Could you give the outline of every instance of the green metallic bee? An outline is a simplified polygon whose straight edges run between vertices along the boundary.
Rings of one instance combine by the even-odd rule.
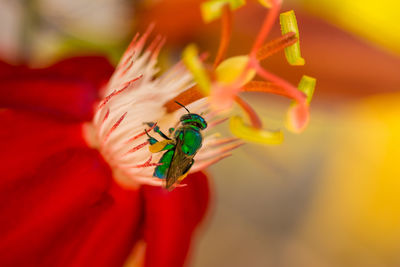
[[[203,138],[200,131],[207,128],[207,123],[204,118],[197,114],[192,113],[183,105],[175,101],[176,103],[185,108],[188,113],[184,115],[180,118],[181,126],[175,130],[173,127],[168,130],[170,134],[174,133],[172,139],[164,134],[156,125],[153,130],[165,139],[161,142],[154,138],[146,131],[150,145],[149,150],[153,153],[164,151],[166,151],[159,161],[160,165],[156,167],[153,175],[161,179],[166,179],[166,183],[165,187],[168,189],[176,183],[180,183],[187,175],[194,162],[194,157],[202,145]],[[154,123],[150,122],[146,125],[153,127]]]

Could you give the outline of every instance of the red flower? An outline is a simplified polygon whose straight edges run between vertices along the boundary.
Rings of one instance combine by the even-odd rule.
[[[136,190],[122,188],[114,181],[110,167],[97,150],[89,147],[82,136],[82,123],[91,119],[93,115],[93,106],[98,99],[98,90],[109,78],[114,70],[105,59],[96,57],[82,57],[63,61],[45,69],[30,69],[26,67],[15,67],[0,62],[0,171],[1,175],[0,184],[0,266],[121,266],[138,240],[144,238],[147,244],[145,260],[145,266],[181,266],[185,261],[193,232],[205,213],[209,195],[206,176],[199,172],[192,174],[186,179],[188,186],[168,192],[159,187],[143,186]]]

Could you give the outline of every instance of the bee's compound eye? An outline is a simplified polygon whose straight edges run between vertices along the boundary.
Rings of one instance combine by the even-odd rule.
[[[186,154],[190,153],[189,152],[189,147],[185,145],[182,146],[182,151]]]

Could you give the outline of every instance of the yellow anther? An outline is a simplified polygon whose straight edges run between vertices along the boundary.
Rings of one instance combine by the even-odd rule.
[[[229,5],[230,9],[233,10],[238,8],[242,6],[246,3],[245,0],[212,0],[202,3],[201,8],[201,12],[203,19],[206,23],[210,22],[220,17],[221,17],[223,8],[225,5]]]
[[[246,141],[262,144],[272,145],[281,144],[283,140],[283,135],[281,131],[270,131],[258,129],[252,127],[245,124],[243,120],[240,116],[234,116],[230,118],[229,127],[231,132],[237,137],[242,139]]]
[[[258,2],[262,5],[267,8],[271,8],[272,7],[272,3],[271,0],[258,0]]]
[[[304,93],[305,93],[307,97],[307,101],[308,105],[311,101],[314,93],[316,83],[316,79],[309,76],[303,75],[298,85],[298,89]]]
[[[280,14],[280,18],[281,30],[283,35],[288,33],[290,32],[294,32],[298,40],[299,38],[299,33],[296,19],[295,14],[293,10],[286,12]],[[285,48],[285,55],[288,62],[292,65],[305,65],[305,61],[301,56],[299,40],[297,42],[290,46]]]

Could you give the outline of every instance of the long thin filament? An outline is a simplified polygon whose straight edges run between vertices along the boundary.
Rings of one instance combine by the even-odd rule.
[[[264,20],[263,24],[250,53],[251,56],[255,56],[255,55],[265,41],[267,37],[279,14],[279,11],[281,7],[281,1],[279,0],[274,0],[272,8],[269,11]]]
[[[245,111],[249,118],[252,126],[257,129],[261,129],[262,128],[262,124],[261,120],[257,114],[252,107],[239,96],[236,96],[235,100],[244,111]]]
[[[231,9],[230,9],[228,4],[226,4],[223,9],[222,20],[222,26],[221,37],[219,47],[216,58],[215,59],[213,67],[216,68],[220,62],[224,59],[231,38],[232,28],[232,14]]]
[[[290,32],[272,41],[271,41],[264,45],[257,51],[256,56],[257,60],[259,61],[263,60],[280,51],[292,45],[297,42],[298,38],[296,36],[294,32]]]

